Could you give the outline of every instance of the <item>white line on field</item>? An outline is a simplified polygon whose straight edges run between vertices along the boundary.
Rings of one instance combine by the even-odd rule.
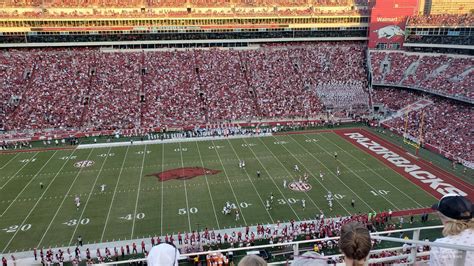
[[[161,212],[160,221],[161,219],[160,226],[160,235],[163,235],[163,211],[164,193],[164,181],[162,180],[160,180],[161,184]],[[162,145],[162,157],[161,172],[165,171],[164,170],[164,157],[165,159],[164,145]]]
[[[49,158],[47,162],[43,164],[43,165],[39,170],[27,184],[23,186],[23,188],[12,201],[10,205],[4,210],[0,216],[0,217],[4,217],[3,216],[15,202],[21,195],[24,191],[34,180],[38,175],[44,168],[54,156],[57,152],[59,150],[56,150],[53,155]]]
[[[367,169],[378,176],[391,186],[410,199],[420,207],[423,208],[425,207],[407,194],[394,185],[381,175],[380,174],[376,172],[370,167],[355,156],[351,154],[346,152],[338,145],[334,142],[332,141],[328,138],[323,135],[325,134],[321,134],[321,136],[327,140],[332,143],[342,151],[345,153],[349,154],[349,155],[361,164]]]
[[[206,173],[205,175],[205,179],[207,186],[213,209],[217,225],[219,230],[220,230],[220,227],[216,211],[214,203],[212,196],[211,191],[208,180],[208,177]],[[195,143],[197,147],[197,149],[201,163],[202,167],[205,168],[204,165],[198,144],[197,140]]]
[[[329,191],[323,183],[310,171],[309,170],[304,163],[297,158],[298,157],[293,156],[306,170],[307,174],[313,176],[313,177],[325,190],[329,192]],[[291,177],[292,173],[286,168],[280,160],[280,159],[275,156],[276,159],[288,173]],[[340,203],[338,199],[334,198],[337,203],[350,215],[352,214]],[[316,204],[311,197],[310,198],[306,191],[305,193],[306,195],[320,211],[322,214],[322,211]],[[290,150],[285,147],[285,145],[280,145],[290,154],[292,154]],[[263,141],[261,141],[266,148],[273,154],[273,153]],[[275,140],[279,141],[276,137],[272,136]]]
[[[23,225],[24,225],[26,221],[32,213],[50,187],[51,185],[55,180],[61,171],[67,163],[68,162],[70,157],[73,155],[76,150],[73,150],[73,151],[69,157],[64,163],[53,178],[53,180],[47,185],[45,190],[39,198],[35,204],[25,218],[19,226],[20,229]],[[6,245],[2,252],[3,253],[5,253],[5,251],[8,247],[17,234],[20,230],[17,230],[14,234],[10,240]]]
[[[37,247],[39,247],[54,221],[58,214],[63,204],[68,197],[67,196],[70,192],[75,182],[80,174],[84,168],[80,168],[75,177],[64,197],[60,205],[56,210],[55,214],[51,220],[47,228],[44,232],[40,240],[37,245]],[[91,154],[92,154],[93,149],[92,148],[86,159],[87,160],[89,159]],[[69,156],[69,158],[65,161],[68,161],[71,156]],[[50,185],[52,183],[51,181]]]
[[[232,193],[236,202],[236,203],[240,203],[239,202],[237,198],[234,190],[231,183],[225,167],[224,166],[222,162],[222,160],[219,154],[218,149],[214,149],[223,168],[224,173],[230,186]],[[240,204],[236,204],[238,209],[239,209],[239,212],[242,217],[245,224],[247,224],[245,217],[241,209]],[[216,146],[213,139],[212,141],[212,145],[215,146]]]
[[[297,220],[301,220],[299,216],[291,205],[288,201],[287,198],[271,176],[270,172],[268,170],[263,164],[260,159],[253,150],[254,149],[250,146],[248,146],[249,149],[267,174],[271,179],[275,186],[278,190],[284,199],[288,204],[288,205],[295,215],[297,219]],[[246,144],[247,144],[246,140],[244,139],[243,139]],[[258,139],[260,139],[259,137]]]
[[[96,190],[96,184],[98,179],[102,172],[103,167],[109,157],[110,156],[106,156],[104,160],[92,186],[89,194],[81,213],[77,223],[72,234],[69,242],[69,246],[70,246],[72,242],[77,231],[77,229],[81,223],[82,218],[85,211],[92,195],[94,190],[95,188]],[[106,154],[110,154],[111,147],[109,147],[109,149]]]
[[[37,152],[31,157],[30,157],[28,162],[24,163],[22,167],[12,176],[0,187],[0,191],[1,190],[16,176],[22,169],[28,165],[31,161],[39,152]]]
[[[140,192],[141,182],[143,174],[143,171],[146,154],[147,145],[145,145],[144,150],[143,156],[142,163],[139,180],[139,185],[138,185],[136,201],[134,213],[132,227],[131,235],[131,239],[133,239],[134,230],[135,226],[136,217],[137,213],[138,203]]]
[[[186,179],[183,179],[185,193],[186,207],[188,219],[189,228],[189,232],[193,231],[191,230],[190,213],[188,198],[187,191],[186,183]],[[183,159],[182,150],[181,142],[180,141],[179,145],[181,161],[181,167],[184,168],[184,163]]]
[[[269,211],[266,207],[264,202],[261,196],[251,178],[249,174],[245,168],[244,169],[244,170],[255,191],[261,202],[263,207],[266,211],[268,215],[272,222],[273,224],[274,222],[274,220]],[[233,145],[229,139],[227,139],[228,142],[234,153],[239,161],[241,160],[241,159],[238,155]]]
[[[120,170],[114,190],[111,202],[109,208],[107,216],[102,233],[100,242],[103,242],[104,235],[107,227],[107,225],[110,215],[113,204],[116,194],[119,183],[124,167],[123,167],[125,163],[126,159],[130,146],[127,146],[126,152]]]
[[[0,171],[2,169],[17,157],[20,153],[21,152],[18,152],[14,155],[16,156],[14,156],[6,163],[0,168]]]
[[[352,169],[342,162],[342,160],[338,160],[339,163],[351,172],[358,178],[363,182],[369,187],[374,190],[377,190],[367,182],[358,174],[352,170]],[[400,208],[391,201],[384,196],[385,195],[379,195],[382,197],[397,210],[400,210]],[[328,154],[331,155],[331,153],[325,149],[320,145],[317,142],[313,143],[317,145]],[[304,134],[305,138],[307,138],[306,134],[305,136]]]
[[[351,191],[353,195],[354,195],[362,201],[360,202],[362,202],[373,211],[375,211],[371,206],[358,195],[359,194],[355,192],[336,175],[333,170],[329,169],[325,164],[310,152],[307,148],[302,145],[295,139],[290,135],[290,137],[312,157],[320,163],[323,167],[327,169],[328,173],[332,174],[335,178],[341,182],[345,187]],[[316,142],[311,142],[311,143],[316,145],[319,147],[321,146]],[[305,135],[303,136],[307,139],[309,138]]]

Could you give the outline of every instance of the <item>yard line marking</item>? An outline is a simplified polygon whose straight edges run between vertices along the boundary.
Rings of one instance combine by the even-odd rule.
[[[103,242],[103,240],[107,225],[110,215],[113,204],[116,194],[119,182],[124,168],[123,167],[125,163],[126,159],[130,146],[131,145],[127,146],[126,152],[124,157],[117,181],[115,186],[111,202],[109,208],[107,216],[102,233],[100,242]]]
[[[302,220],[300,218],[294,209],[288,201],[284,194],[271,176],[269,172],[265,166],[263,164],[259,158],[253,150],[254,149],[250,146],[249,145],[249,149],[257,160],[258,160],[259,164],[263,167],[264,170],[270,178],[286,202],[288,202],[288,205],[293,212],[296,216],[298,220]],[[243,140],[246,144],[248,144],[247,143],[244,137]],[[260,139],[259,137],[258,139]]]
[[[2,169],[17,157],[20,153],[19,151],[18,153],[16,153],[14,157],[12,157],[6,164],[5,162],[5,166],[4,164],[0,169],[1,170]]]
[[[218,151],[218,149],[214,149],[223,168],[224,173],[227,179],[231,189],[233,195],[235,200],[236,200],[236,204],[240,214],[245,224],[247,224],[246,220],[241,209],[239,202],[237,198],[234,190],[230,181],[227,171],[222,162],[222,160]],[[214,142],[214,140],[211,141],[213,146],[216,146]]]
[[[72,242],[77,231],[77,229],[81,223],[80,222],[86,209],[95,188],[96,188],[96,184],[98,179],[102,172],[103,167],[110,156],[106,156],[102,164],[100,169],[101,169],[98,173],[92,186],[90,192],[83,208],[80,215],[77,223],[74,229],[73,233],[69,242],[69,246],[70,246]],[[112,147],[109,147],[109,149],[107,152],[107,154],[109,154]]]
[[[374,188],[369,184],[355,172],[351,169],[346,166],[341,160],[338,160],[340,164],[350,171],[351,172],[369,187],[375,190],[375,188]],[[364,200],[360,198],[358,194],[355,194],[355,192],[348,186],[335,174],[331,170],[331,172],[336,178],[340,180],[342,184],[352,191],[357,197],[374,211],[376,211],[374,209],[367,204]],[[325,149],[317,142],[313,142],[313,144],[317,146],[331,156],[333,155]],[[384,195],[380,195],[397,210],[401,210],[397,206],[390,201],[386,199]],[[310,138],[305,134],[302,135],[307,139]],[[309,155],[310,154],[312,153],[308,151]],[[324,167],[329,170],[326,166]],[[313,156],[313,158],[317,158],[315,157]],[[292,136],[289,137],[293,138]],[[308,150],[305,148],[304,148],[304,149]]]
[[[25,164],[21,167],[20,168],[17,172],[6,181],[6,183],[1,186],[0,189],[1,190],[16,176],[19,172],[31,162],[31,158],[32,159],[40,152],[36,152],[32,157],[30,157],[28,162],[24,163]]]
[[[248,179],[251,183],[259,198],[261,202],[263,207],[266,211],[269,216],[270,220],[271,218],[272,223],[274,223],[274,220],[269,211],[266,207],[264,202],[261,196],[251,178],[249,174],[245,168],[244,169],[244,170],[248,178]],[[229,139],[227,139],[227,140],[233,151],[239,161],[241,160],[241,157],[239,157],[232,143],[231,143]]]
[[[320,163],[323,167],[327,169],[328,173],[332,174],[337,180],[338,180],[358,198],[368,207],[373,211],[375,211],[373,208],[356,193],[345,183],[331,170],[315,156],[305,147],[299,143],[296,139],[293,138],[293,136],[290,136],[290,138],[294,139],[298,145],[302,147],[308,154]],[[321,146],[316,142],[311,142],[319,147]],[[310,138],[305,135],[303,135],[306,139]]]
[[[56,150],[53,155],[49,158],[47,162],[43,164],[43,165],[40,169],[33,177],[23,188],[17,195],[10,205],[4,210],[0,216],[0,217],[4,217],[3,216],[14,203],[20,196],[24,191],[38,175],[44,168],[54,156],[57,152],[59,150]]]
[[[218,228],[220,231],[220,227],[216,211],[214,203],[212,196],[211,191],[208,180],[208,177],[206,173],[205,174],[205,179],[207,186],[209,194],[211,201],[212,206],[214,213]],[[196,140],[195,142],[198,152],[202,167],[205,168],[204,165],[198,144],[198,143]]]
[[[186,179],[183,179],[185,193],[186,207],[188,219],[189,227],[189,232],[193,231],[191,230],[190,213],[188,199],[186,183]],[[181,159],[181,167],[184,168],[184,163],[182,153],[182,149],[181,142],[179,142],[180,155]]]
[[[68,163],[69,159],[70,158],[68,158],[61,167],[53,178],[53,180],[47,185],[45,190],[39,198],[35,204],[25,218],[19,226],[20,229],[23,225],[24,225],[26,221],[32,213],[50,187],[66,164]],[[14,239],[16,235],[20,230],[17,230],[9,241],[4,248],[1,253],[5,253],[5,251],[11,243],[13,239]],[[69,157],[73,155],[75,153],[76,149],[75,148]]]
[[[137,191],[137,194],[135,208],[134,213],[132,226],[131,237],[130,239],[133,239],[135,224],[137,213],[138,203],[140,192],[141,182],[143,174],[143,171],[146,154],[147,145],[145,145],[144,150],[143,156],[141,169],[140,174],[139,183]]]
[[[293,178],[292,174],[288,169],[288,168],[284,166],[280,159],[276,156],[275,155],[273,151],[266,145],[264,141],[260,139],[262,143],[266,148],[274,157],[286,171],[291,178]],[[299,159],[295,156],[293,156],[306,170],[308,174],[314,177],[321,185],[326,191],[329,191],[319,179],[315,177]],[[310,197],[306,191],[304,191],[305,194],[312,203],[318,208],[321,213],[323,213],[322,209],[316,204],[314,200]],[[352,214],[336,199],[335,199],[344,210],[350,215]],[[281,145],[291,156],[292,152],[288,150],[285,146],[286,145]],[[275,136],[271,136],[276,140],[279,141]]]
[[[374,190],[378,190],[368,183],[362,178],[361,179],[360,175],[355,172],[340,160],[337,161],[343,166],[343,167],[347,169],[351,172],[363,182],[369,187],[373,189]],[[400,208],[391,201],[384,196],[385,195],[379,195],[382,197],[397,210],[400,210]],[[314,144],[318,145],[321,149],[325,151],[327,154],[331,155],[333,155],[316,142]],[[304,133],[305,138],[307,138],[307,137]]]
[[[37,245],[37,247],[39,247],[54,221],[58,214],[63,204],[67,198],[67,196],[70,192],[75,182],[80,174],[84,168],[80,168],[75,177],[68,190],[65,194],[63,199],[60,205],[57,209],[47,228],[44,232],[40,240]],[[91,150],[86,159],[87,160],[89,159],[91,154],[94,149],[91,149]],[[65,160],[68,161],[69,159]],[[49,183],[52,184],[53,182]]]
[[[163,233],[163,209],[164,191],[164,183],[165,182],[161,181],[161,208],[160,213],[161,211],[160,222],[160,234],[162,237]],[[163,173],[164,169],[164,159],[165,153],[164,144],[161,145],[162,149],[162,159],[161,170]]]
[[[404,195],[409,198],[419,206],[419,207],[423,208],[426,207],[422,205],[407,194],[405,193],[396,186],[394,185],[381,175],[375,171],[355,156],[351,154],[346,152],[338,145],[334,142],[332,141],[328,138],[323,135],[325,134],[321,134],[321,136],[327,140],[332,143],[341,150],[345,153],[349,154],[349,155],[365,167],[365,168],[374,173],[381,178],[387,183],[389,184],[397,190]],[[387,167],[388,169],[393,170],[391,169]]]

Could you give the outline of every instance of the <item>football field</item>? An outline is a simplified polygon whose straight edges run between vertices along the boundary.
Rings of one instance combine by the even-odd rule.
[[[382,162],[333,132],[309,133],[246,138],[222,139],[143,145],[136,143],[130,146],[26,152],[0,154],[0,253],[30,250],[36,247],[59,247],[75,245],[77,237],[81,234],[85,244],[132,239],[203,229],[220,229],[287,221],[311,219],[323,212],[326,217],[342,216],[369,211],[417,209],[429,206],[436,201],[434,197]],[[224,215],[221,210],[227,201],[234,205],[240,211],[240,219],[236,221],[234,214]],[[326,196],[330,190],[334,197],[333,207],[330,211]],[[271,210],[266,208],[265,204],[273,192],[274,200]],[[304,173],[308,173],[308,181],[298,182]],[[80,208],[76,208],[74,201],[76,196],[80,197]],[[245,160],[245,168],[239,168],[239,160]],[[351,199],[355,199],[355,208],[351,206]],[[294,171],[294,165],[298,165],[300,171]],[[342,174],[336,175],[338,166]],[[320,172],[324,173],[324,179],[320,179]],[[101,192],[101,185],[105,185],[105,191]]]

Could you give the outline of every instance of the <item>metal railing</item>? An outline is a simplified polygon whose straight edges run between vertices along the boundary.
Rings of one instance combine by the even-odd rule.
[[[411,265],[417,262],[417,258],[428,256],[430,252],[418,252],[418,246],[431,246],[450,249],[455,249],[461,251],[461,255],[458,261],[459,265],[464,265],[467,250],[468,251],[474,251],[474,247],[468,246],[448,244],[426,241],[422,241],[419,239],[421,231],[426,230],[440,229],[444,227],[440,225],[438,226],[432,226],[384,231],[371,233],[372,239],[383,241],[410,244],[409,248],[410,253],[395,256],[380,258],[372,258],[367,261],[368,264],[373,263],[378,263],[402,260],[408,260],[407,264]],[[246,247],[233,248],[181,254],[180,258],[192,257],[214,253],[223,253],[255,250],[259,250],[267,248],[284,247],[291,247],[292,249],[293,256],[298,256],[300,253],[300,248],[303,244],[307,244],[339,239],[339,237],[328,237],[330,238],[315,239],[262,245]],[[113,262],[99,264],[102,265],[113,265],[126,264],[146,261],[146,257],[140,259],[136,259]],[[412,239],[406,239],[384,236],[382,235],[389,235],[395,233],[405,233],[408,232],[413,232]],[[371,254],[376,254],[385,251],[390,251],[399,250],[403,247],[397,247],[371,251]],[[290,261],[283,261],[279,262],[274,262],[270,265],[285,265],[292,262]],[[343,256],[342,254],[338,254],[324,257],[328,258],[339,258]]]

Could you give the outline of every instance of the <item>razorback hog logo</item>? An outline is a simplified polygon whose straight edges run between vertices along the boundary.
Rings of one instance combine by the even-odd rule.
[[[393,25],[389,26],[387,26],[374,31],[375,32],[379,35],[378,36],[379,39],[384,38],[390,39],[395,36],[403,36],[404,34],[404,32],[399,26]]]
[[[179,168],[173,169],[158,173],[153,173],[146,176],[153,176],[157,177],[161,182],[174,179],[183,180],[191,179],[192,178],[203,175],[212,175],[217,174],[221,172],[220,170],[215,170],[199,167],[186,167],[182,168]]]

